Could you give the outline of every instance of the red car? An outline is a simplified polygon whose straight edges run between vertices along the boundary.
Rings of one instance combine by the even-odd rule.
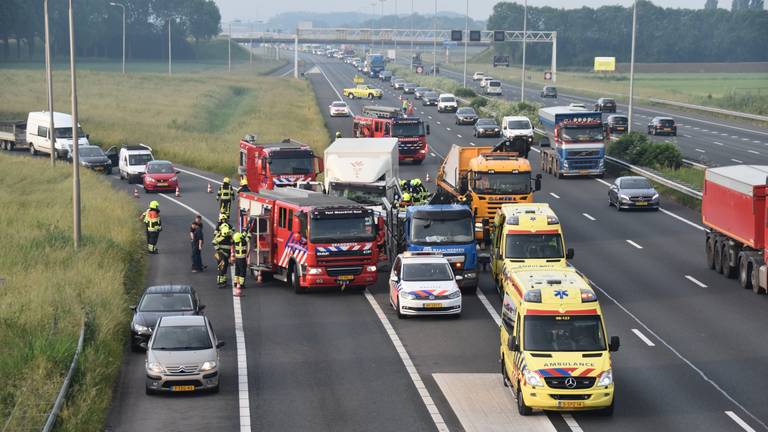
[[[174,191],[178,186],[178,180],[177,175],[179,172],[174,167],[171,162],[162,160],[154,160],[147,163],[146,167],[146,171],[143,177],[143,186],[146,192],[169,191]]]

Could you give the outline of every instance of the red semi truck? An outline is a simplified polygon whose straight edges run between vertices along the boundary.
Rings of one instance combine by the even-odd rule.
[[[345,198],[294,188],[282,188],[271,190],[263,190],[259,193],[239,192],[240,227],[251,234],[250,269],[254,274],[269,275],[286,282],[298,293],[317,287],[363,287],[375,284],[377,276],[378,249],[376,245],[379,228],[383,224],[377,220],[372,210]]]
[[[315,154],[308,145],[289,139],[285,139],[279,143],[257,143],[254,135],[246,135],[240,142],[239,174],[247,176],[249,188],[255,192],[265,189],[271,190],[277,187],[294,186],[299,182],[315,181],[319,173],[323,172],[323,160]]]
[[[746,165],[738,165],[706,169],[702,206],[702,221],[708,228],[706,236],[706,256],[708,267],[730,278],[737,277],[742,287],[747,289],[751,288],[755,293],[765,292],[768,288],[768,221],[766,198],[768,194],[768,166]]]

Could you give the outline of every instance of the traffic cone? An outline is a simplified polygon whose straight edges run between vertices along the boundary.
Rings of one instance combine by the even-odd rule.
[[[257,284],[261,284],[263,283],[263,279],[262,272],[260,271],[258,272],[257,273],[257,281],[256,279]]]
[[[213,191],[210,181],[207,185],[207,193],[212,193]]]
[[[177,186],[175,191],[175,195],[176,197],[180,197],[181,196],[180,192],[180,188]]]
[[[133,197],[135,198],[139,198],[138,188],[134,188]]]
[[[234,291],[233,295],[236,297],[243,297],[242,290],[239,283],[234,285]]]

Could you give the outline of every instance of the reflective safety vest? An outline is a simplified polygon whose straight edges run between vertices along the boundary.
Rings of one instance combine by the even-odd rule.
[[[153,232],[161,230],[161,222],[159,212],[159,210],[153,209],[148,209],[144,214],[144,222],[146,226],[147,231]]]
[[[219,233],[214,239],[212,243],[215,245],[215,248],[224,252],[229,253],[231,248],[232,242],[232,238],[231,233],[224,235]]]
[[[219,199],[224,201],[231,200],[232,196],[233,189],[232,189],[231,185],[222,185],[219,190],[218,193],[218,197]]]
[[[246,239],[242,239],[242,240],[238,242],[234,242],[234,254],[235,258],[246,258],[248,250],[248,242]]]

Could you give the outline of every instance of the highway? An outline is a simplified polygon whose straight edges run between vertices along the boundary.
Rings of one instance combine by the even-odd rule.
[[[635,103],[633,129],[645,134],[648,122],[655,116],[673,117],[678,125],[678,137],[660,136],[651,138],[660,141],[666,140],[676,143],[687,160],[709,165],[730,165],[742,163],[753,164],[768,164],[768,131],[747,122],[722,118],[706,113],[679,110],[671,106],[650,106]],[[570,94],[567,90],[558,92],[558,99],[540,97],[541,88],[531,83],[526,84],[526,100],[546,106],[565,105],[572,103],[583,103],[588,108],[592,108],[597,99]],[[513,101],[520,101],[520,82],[502,82],[503,94],[500,98]],[[440,76],[463,82],[463,74],[443,67],[440,71]],[[471,74],[475,71],[468,71],[468,85],[479,93],[481,89],[478,82],[471,81]],[[626,104],[618,103],[618,113],[626,113],[628,108]],[[493,74],[492,69],[487,73]]]

